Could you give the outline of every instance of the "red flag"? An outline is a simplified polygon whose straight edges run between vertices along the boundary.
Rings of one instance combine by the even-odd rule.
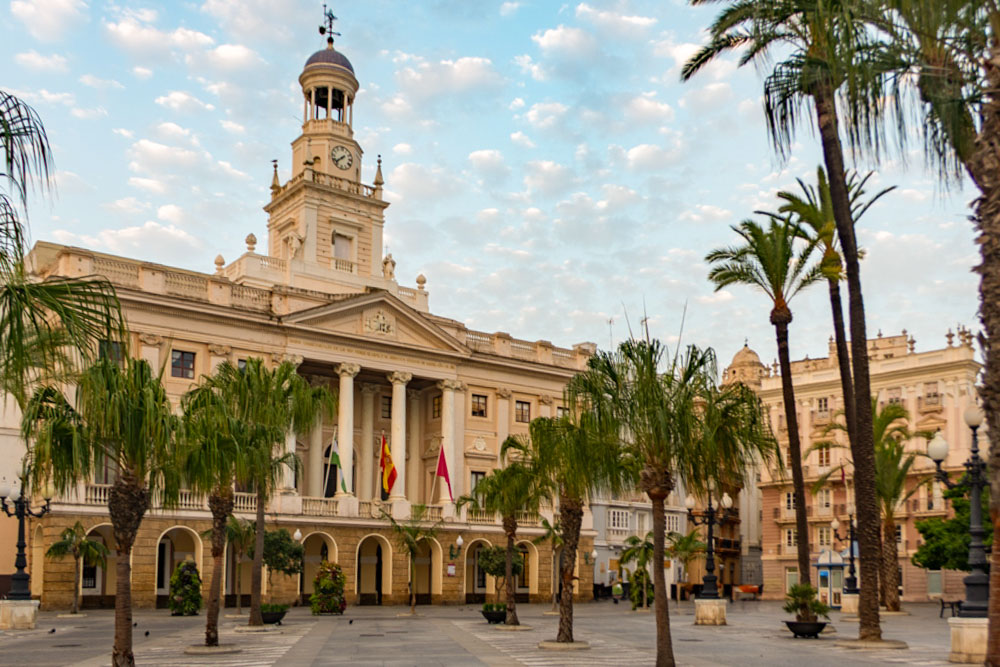
[[[454,500],[446,461],[443,448],[442,446],[439,451],[439,455],[438,464],[436,472],[436,476],[443,477],[448,486],[449,494],[449,498],[452,502]]]
[[[841,479],[842,483],[846,485],[845,467],[842,464],[841,469]]]
[[[387,494],[390,492],[396,479],[397,473],[383,432],[382,439],[380,466],[382,470],[382,484],[383,492]]]

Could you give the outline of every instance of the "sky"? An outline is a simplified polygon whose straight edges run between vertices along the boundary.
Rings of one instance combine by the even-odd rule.
[[[475,329],[566,346],[588,340],[605,347],[639,331],[645,316],[651,334],[669,342],[714,347],[723,366],[747,340],[767,364],[777,355],[766,297],[742,286],[713,291],[704,254],[737,241],[731,227],[760,209],[777,209],[776,192],[797,189],[796,178],[814,182],[821,155],[811,126],[800,127],[789,159],[780,161],[769,144],[761,101],[762,73],[728,58],[714,62],[686,84],[679,81],[680,65],[707,39],[704,30],[721,5],[693,8],[680,0],[590,0],[563,4],[540,0],[367,0],[335,3],[337,48],[351,60],[361,87],[354,109],[354,133],[364,150],[363,181],[373,180],[376,154],[382,156],[387,201],[385,243],[397,262],[396,279],[410,287],[424,273],[432,311]],[[297,79],[308,56],[321,48],[322,3],[303,0],[196,0],[140,3],[91,0],[14,0],[0,7],[0,88],[25,98],[41,115],[54,150],[55,192],[30,201],[30,236],[209,273],[217,253],[230,262],[242,254],[248,232],[264,240],[272,158],[284,179],[290,174],[290,142],[301,132],[301,91]],[[897,185],[858,224],[869,335],[911,333],[919,351],[944,347],[944,334],[958,322],[977,330],[977,252],[967,217],[971,186],[943,190],[924,164],[918,138],[909,152],[882,164],[870,181],[873,190]],[[790,337],[792,358],[825,356],[831,329],[827,290],[821,284],[795,297]]]

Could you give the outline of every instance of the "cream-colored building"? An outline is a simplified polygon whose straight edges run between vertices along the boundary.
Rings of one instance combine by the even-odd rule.
[[[914,340],[905,333],[868,340],[872,391],[880,408],[890,403],[899,403],[909,412],[909,431],[940,431],[951,447],[943,467],[956,480],[971,449],[971,431],[964,423],[963,412],[975,399],[975,384],[981,365],[976,361],[971,334],[962,328],[956,338],[949,330],[946,347],[917,353]],[[807,490],[823,475],[850,459],[845,433],[825,431],[843,405],[835,345],[830,341],[828,358],[794,360],[792,369],[803,458],[803,469]],[[760,545],[760,564],[765,597],[779,600],[798,578],[795,519],[790,472],[780,473],[762,468],[758,488],[741,493],[741,504],[746,509],[743,542]],[[963,573],[951,571],[932,572],[916,567],[909,560],[922,542],[915,521],[928,517],[952,515],[940,483],[922,484],[931,478],[935,467],[929,458],[920,457],[912,468],[908,488],[919,487],[916,493],[898,508],[896,515],[902,600],[923,601],[947,594],[961,594]],[[848,542],[836,540],[831,524],[835,517],[840,523],[839,533],[846,538],[849,512],[853,502],[852,467],[848,464],[843,482],[839,474],[832,475],[823,489],[806,495],[813,567],[811,578],[825,601],[838,606],[847,567],[817,568],[817,560],[846,561]],[[764,402],[780,446],[783,460],[787,462],[788,435],[777,363],[768,368],[748,346],[738,352],[724,374],[726,381],[741,380],[758,392]],[[927,440],[916,436],[906,443],[907,450],[926,453]],[[804,456],[814,442],[833,439],[846,447],[817,449]],[[980,432],[980,448],[988,449],[988,440]]]
[[[426,279],[421,274],[413,287],[398,284],[393,257],[382,253],[386,212],[380,163],[372,186],[360,182],[363,148],[354,140],[354,101],[359,85],[349,60],[331,46],[310,56],[299,79],[303,94],[303,133],[292,142],[292,178],[281,184],[275,171],[268,204],[268,238],[261,249],[251,233],[245,250],[231,261],[217,256],[214,269],[202,273],[40,241],[30,253],[30,268],[37,278],[103,276],[114,283],[130,329],[132,353],[164,371],[165,386],[174,402],[225,359],[234,363],[257,356],[272,364],[291,359],[311,382],[328,387],[340,397],[337,417],[287,439],[284,446],[302,459],[302,474],[287,474],[268,509],[269,526],[301,531],[306,550],[306,574],[298,580],[272,577],[272,594],[282,600],[310,594],[313,571],[324,557],[344,566],[351,603],[401,603],[407,598],[408,560],[393,541],[379,508],[405,518],[414,504],[428,505],[430,517],[444,522],[417,561],[417,591],[422,602],[466,602],[493,591],[490,580],[476,567],[476,553],[484,544],[504,542],[497,516],[456,509],[451,499],[469,491],[479,478],[499,464],[499,446],[508,435],[525,435],[531,418],[558,415],[564,386],[596,348],[588,342],[564,349],[544,340],[524,341],[507,334],[475,331],[430,311]],[[62,529],[78,520],[113,549],[107,568],[86,568],[83,578],[85,607],[112,602],[115,552],[106,504],[114,470],[105,470],[53,502],[52,513],[30,525],[29,555],[33,590],[46,609],[68,606],[72,587],[73,561],[41,558]],[[188,556],[197,561],[207,588],[212,566],[208,541],[200,536],[210,525],[205,499],[185,492],[177,510],[152,509],[144,519],[132,556],[134,601],[141,608],[164,602],[173,565]],[[530,540],[541,533],[537,515],[524,515],[519,547],[528,557],[527,573],[518,580],[518,592],[535,600],[549,599],[554,554]],[[13,476],[25,447],[17,435],[17,412],[6,410],[0,444],[0,475]],[[379,457],[382,436],[388,443],[399,475],[388,501],[380,502]],[[6,539],[13,522],[4,521],[0,572],[12,572],[13,539]],[[224,591],[234,601],[238,567],[227,552]],[[255,495],[238,493],[236,514],[248,518],[255,512]],[[580,546],[580,560],[592,550],[594,535],[588,513]],[[451,493],[434,475],[441,450],[451,476]],[[579,565],[579,593],[590,596],[592,568]],[[335,439],[343,469],[329,465]],[[249,593],[249,567],[242,566],[242,594]]]

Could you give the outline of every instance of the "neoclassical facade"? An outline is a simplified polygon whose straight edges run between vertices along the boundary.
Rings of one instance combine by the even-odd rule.
[[[290,434],[283,446],[302,460],[301,474],[288,473],[267,509],[268,525],[301,532],[306,551],[306,573],[298,578],[271,576],[271,593],[277,601],[309,596],[316,567],[324,559],[339,562],[347,575],[349,600],[361,604],[406,602],[409,561],[393,541],[381,510],[404,519],[414,504],[427,505],[429,519],[442,521],[436,539],[427,541],[417,562],[416,587],[421,603],[478,601],[494,588],[476,563],[481,546],[505,542],[497,516],[456,508],[453,501],[500,463],[499,446],[510,435],[526,434],[531,418],[559,414],[564,385],[596,349],[590,342],[563,349],[547,341],[524,341],[502,332],[484,333],[430,312],[426,278],[417,275],[414,288],[398,284],[393,257],[382,253],[386,207],[380,161],[372,186],[360,183],[363,152],[353,134],[354,102],[359,85],[350,62],[330,45],[309,57],[299,79],[303,94],[303,132],[292,144],[292,178],[281,184],[275,167],[270,200],[266,205],[268,238],[261,252],[253,233],[246,238],[246,250],[232,261],[217,256],[214,270],[202,273],[40,241],[28,260],[37,278],[102,276],[114,283],[129,325],[131,353],[164,370],[164,383],[174,402],[221,362],[260,357],[270,364],[290,359],[310,382],[330,388],[338,397],[338,413],[306,433]],[[84,606],[109,605],[113,599],[116,551],[105,502],[115,471],[108,468],[53,502],[52,513],[30,525],[30,566],[34,592],[48,609],[68,606],[72,591],[73,561],[44,559],[42,554],[64,528],[79,520],[113,550],[107,568],[86,567],[82,577]],[[145,608],[164,603],[173,565],[187,557],[197,561],[207,589],[212,567],[208,541],[200,536],[211,526],[205,499],[185,491],[176,510],[151,509],[143,522],[132,556],[134,604]],[[520,548],[529,563],[516,588],[525,599],[548,600],[551,593],[553,554],[544,544],[535,545],[540,516],[522,515]],[[3,474],[10,476],[23,451],[14,411],[6,410],[2,432]],[[249,592],[249,567],[227,552],[224,589],[229,603]],[[580,546],[578,591],[588,597],[592,589],[592,569],[581,563],[593,548],[594,534],[588,512]],[[389,499],[380,498],[379,456],[384,436],[398,473]],[[256,508],[254,494],[237,493],[236,515],[251,519]],[[434,475],[442,451],[450,474],[451,490]],[[5,540],[0,550],[0,568],[13,563],[13,543]],[[340,468],[330,462],[333,452],[339,453]]]
[[[971,449],[971,432],[963,420],[964,411],[975,399],[975,384],[980,369],[970,332],[961,328],[957,336],[949,330],[944,348],[917,352],[915,340],[904,331],[898,336],[879,336],[868,341],[872,390],[880,409],[891,402],[900,404],[909,412],[908,429],[912,432],[941,432],[951,447],[943,467],[957,480]],[[744,543],[760,547],[745,555],[744,571],[760,569],[765,598],[781,600],[790,585],[798,581],[795,516],[790,474],[762,468],[757,489],[745,489],[741,496]],[[806,488],[850,458],[844,433],[826,431],[843,407],[835,345],[831,339],[828,358],[793,360],[792,368]],[[921,456],[912,468],[907,489],[918,489],[896,512],[902,601],[925,601],[946,594],[962,594],[963,573],[952,571],[929,571],[914,566],[910,559],[922,542],[915,522],[926,517],[949,517],[952,511],[939,482],[928,483],[935,469],[930,459]],[[839,474],[832,474],[822,489],[806,495],[813,569],[811,577],[823,600],[839,607],[849,552],[847,541],[838,540],[831,524],[837,518],[841,537],[846,537],[849,514],[853,512],[853,469],[848,463],[843,480]],[[763,400],[784,458],[787,463],[788,432],[777,365],[765,366],[754,351],[744,346],[724,372],[725,381],[742,381],[756,391]],[[927,442],[924,437],[914,437],[906,443],[907,450],[925,453]],[[831,440],[841,443],[845,448],[817,448],[806,454],[815,442]],[[980,448],[988,449],[987,433],[980,433]]]

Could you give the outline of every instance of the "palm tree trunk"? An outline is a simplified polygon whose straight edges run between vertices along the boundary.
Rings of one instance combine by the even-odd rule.
[[[416,573],[415,571],[416,565],[416,554],[414,551],[411,555],[410,572],[411,572],[410,587],[410,614],[414,616],[415,612],[416,597],[415,586]]]
[[[258,490],[257,497],[255,545],[253,558],[251,588],[251,607],[248,625],[253,626],[264,625],[261,613],[262,591],[262,577],[265,523],[265,515],[264,511],[266,500],[263,493]]]
[[[208,500],[213,519],[211,539],[211,552],[213,559],[213,569],[209,592],[209,596],[206,613],[206,625],[205,642],[206,646],[218,646],[219,635],[218,628],[218,621],[220,610],[221,587],[224,564],[223,558],[226,538],[226,524],[234,504],[232,494],[225,495],[221,494],[211,494]]]
[[[887,517],[883,524],[883,553],[881,577],[882,587],[886,611],[899,611],[900,605],[898,590],[898,582],[899,564],[895,522],[892,517]]]
[[[113,667],[134,667],[135,663],[132,647],[132,610],[131,587],[131,554],[136,535],[149,502],[149,491],[131,475],[124,471],[109,491],[108,505],[117,549],[116,570],[115,623],[112,663]]]
[[[78,555],[74,560],[75,564],[74,571],[75,575],[74,582],[74,590],[73,601],[71,609],[71,614],[77,614],[79,609],[80,589],[80,558]]]
[[[776,309],[771,313],[771,321],[775,327],[782,386],[783,401],[789,442],[789,456],[793,480],[793,492],[796,516],[798,577],[801,584],[810,584],[810,564],[809,539],[804,479],[802,470],[801,449],[788,345],[788,325],[791,320],[791,314],[786,307],[783,311]]]
[[[873,423],[865,315],[861,285],[858,253],[848,191],[833,88],[828,84],[817,85],[814,97],[817,119],[830,186],[832,207],[845,263],[849,303],[851,354],[855,396],[856,424],[856,439],[851,442],[852,458],[855,470],[855,502],[858,520],[858,537],[860,561],[859,638],[863,640],[881,640],[881,632],[878,613],[879,530],[880,517],[876,498]]]
[[[238,553],[234,554],[235,561],[234,568],[236,583],[235,587],[237,600],[237,614],[242,614],[242,604],[241,583],[243,552],[241,551]]]
[[[845,420],[848,434],[849,443],[853,446],[857,438],[857,426],[855,397],[851,369],[851,364],[843,316],[842,302],[840,294],[839,281],[830,280],[829,285],[829,293],[834,329],[839,371],[843,396]]]
[[[513,574],[513,559],[517,524],[514,516],[505,516],[502,521],[507,539],[505,566],[505,578],[506,612],[505,625],[520,625],[516,610],[516,598]]]
[[[652,504],[653,538],[654,613],[657,631],[656,648],[656,667],[672,667],[675,663],[672,647],[668,609],[669,596],[662,564],[664,559],[665,541],[665,516],[664,503],[667,493],[648,493]],[[644,584],[644,605],[647,598]]]
[[[573,643],[573,590],[574,568],[576,560],[583,512],[581,500],[561,496],[560,501],[560,520],[563,531],[563,546],[561,554],[560,575],[562,586],[559,609],[560,613],[558,630],[556,642]]]

